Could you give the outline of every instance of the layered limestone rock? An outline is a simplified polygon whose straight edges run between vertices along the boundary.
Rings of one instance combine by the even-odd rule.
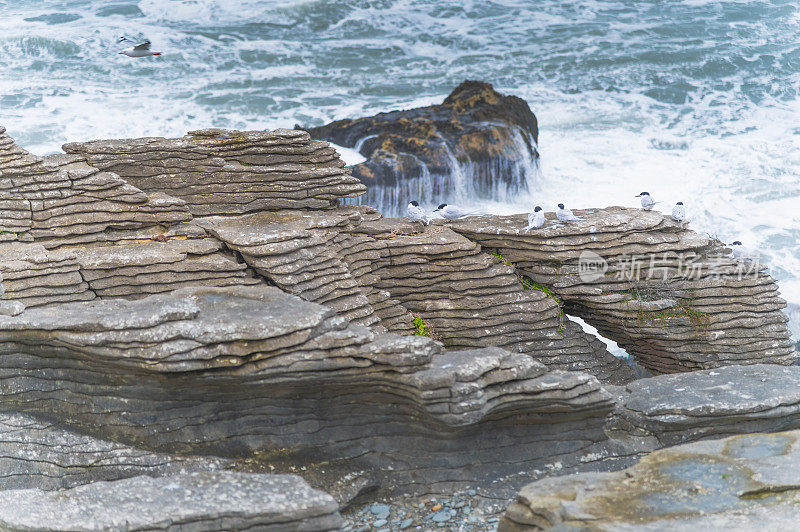
[[[330,309],[287,295],[273,287],[248,287],[187,289],[137,300],[101,300],[28,309],[17,317],[0,316],[0,403],[4,409],[65,421],[72,429],[163,453],[206,454],[243,459],[244,468],[287,471],[301,463],[308,478],[346,501],[365,488],[389,492],[435,492],[478,486],[489,496],[508,495],[523,482],[555,468],[569,469],[599,458],[606,448],[605,420],[615,403],[595,378],[584,373],[551,371],[530,357],[497,349],[444,352],[439,344],[422,337],[376,334],[337,315]]]
[[[0,527],[52,527],[62,512],[75,527],[89,526],[79,514],[63,511],[60,500],[75,499],[98,512],[97,526],[115,527],[116,514],[147,528],[166,526],[148,516],[168,514],[174,527],[336,528],[335,508],[293,480],[279,489],[278,476],[230,477],[216,473],[222,466],[248,472],[302,472],[309,482],[348,502],[361,493],[438,493],[477,488],[485,500],[504,501],[526,483],[550,474],[624,467],[647,451],[681,442],[748,431],[772,431],[795,427],[800,409],[797,368],[759,365],[717,368],[733,363],[794,361],[774,280],[748,262],[735,261],[720,244],[654,212],[615,208],[579,213],[585,220],[523,232],[525,217],[477,217],[428,225],[381,217],[374,208],[337,206],[339,199],[363,192],[330,147],[296,131],[239,133],[209,130],[178,139],[140,139],[67,145],[70,154],[36,158],[0,136],[0,440]],[[654,372],[704,370],[635,381],[632,370],[607,352],[602,342],[570,320],[565,312],[578,315],[618,342]],[[167,491],[194,482],[228,495],[201,509]],[[446,105],[465,105],[475,119],[488,92],[469,85]],[[149,495],[148,505],[136,510],[120,497],[131,488]],[[263,506],[250,504],[250,485],[270,494]],[[47,509],[38,516],[26,516],[24,503]],[[247,511],[231,517],[236,501],[246,501]],[[282,490],[297,496],[289,502],[276,498]],[[442,341],[412,336],[416,328]],[[125,511],[106,515],[101,508],[116,506]],[[288,511],[276,517],[271,500]],[[38,490],[67,489],[56,497]],[[183,470],[209,476],[183,477]]]
[[[39,158],[18,147],[0,125],[0,242],[37,240],[47,247],[60,246],[72,243],[84,243],[117,239],[119,230],[133,231],[173,224],[191,219],[185,203],[158,192],[147,194],[125,182],[118,175],[79,164],[71,164],[62,157]]]
[[[498,527],[499,532],[547,530],[648,531],[677,530],[794,530],[800,518],[798,491],[800,484],[800,430],[773,434],[751,434],[678,446],[653,453],[628,470],[611,473],[585,473],[541,480],[524,487],[506,512]]]
[[[331,212],[306,212],[262,213],[239,217],[210,217],[196,221],[236,252],[258,273],[286,291],[332,308],[355,322],[367,325],[379,324],[394,332],[407,333],[413,330],[412,317],[420,318],[448,348],[463,349],[487,346],[499,346],[516,353],[526,353],[552,368],[588,371],[605,382],[624,383],[634,378],[632,369],[608,353],[603,345],[565,317],[555,299],[540,290],[526,290],[512,268],[500,259],[482,251],[480,246],[442,226],[425,226],[392,219],[382,219],[370,208],[342,208]]]
[[[338,505],[331,496],[311,488],[299,477],[287,475],[261,475],[219,471],[221,472],[186,473],[157,478],[143,476],[112,482],[99,482],[58,492],[48,492],[35,489],[0,491],[0,525],[3,529],[48,531],[67,530],[160,530],[179,531],[257,530],[276,531],[324,531],[341,530],[343,522],[338,512]]]
[[[211,457],[193,457],[154,453],[108,440],[100,439],[67,430],[48,422],[26,415],[14,413],[0,413],[0,490],[25,489],[52,490],[65,489],[99,481],[111,481],[141,475],[162,476],[193,471],[213,471],[232,466],[232,461]]]
[[[737,365],[716,369],[654,377],[629,383],[619,395],[619,408],[614,417],[614,424],[629,433],[656,437],[662,447],[707,438],[716,438],[751,432],[773,432],[800,427],[800,367],[757,364],[745,366]]]
[[[40,244],[9,243],[0,245],[0,272],[6,279],[4,301],[15,302],[30,307],[62,302],[84,301],[99,298],[135,298],[188,286],[221,286],[258,284],[264,282],[253,276],[252,272],[226,252],[219,241],[205,237],[188,239],[184,237],[164,238],[158,241],[146,239],[116,245],[48,250]]]
[[[507,194],[514,194],[527,189],[536,167],[538,128],[536,118],[525,101],[519,98],[500,94],[489,84],[476,81],[464,81],[439,105],[379,114],[371,117],[341,120],[308,130],[313,137],[358,150],[368,160],[353,167],[353,174],[368,187],[367,194],[359,200],[363,204],[377,206],[386,216],[399,216],[410,200],[424,201],[432,197],[446,199],[457,194],[472,198],[480,197],[495,198],[501,189]]]
[[[562,223],[549,213],[544,227],[525,231],[527,220],[524,215],[470,217],[452,223],[452,229],[490,249],[496,249],[522,273],[538,284],[544,286],[562,300],[567,314],[578,315],[637,358],[638,362],[654,373],[668,373],[736,364],[774,363],[788,365],[797,360],[782,310],[786,304],[778,295],[776,282],[765,272],[763,265],[733,257],[721,242],[689,230],[686,223],[678,223],[658,212],[613,207],[576,212],[582,221]]]
[[[344,166],[334,149],[324,142],[312,141],[306,132],[293,130],[257,131],[245,132],[209,129],[192,132],[180,139],[151,138],[108,140],[66,144],[64,150],[94,167],[120,175],[130,184],[144,191],[165,193],[184,200],[193,215],[238,214],[269,210],[292,209],[326,209],[338,205],[339,199],[363,194],[365,188]]]
[[[19,313],[23,308],[58,303],[117,297],[135,298],[188,286],[225,286],[264,283],[201,228],[190,223],[191,215],[183,201],[158,192],[147,194],[125,182],[118,175],[89,166],[77,155],[56,155],[39,158],[18,147],[0,128],[0,274],[5,280],[1,313]]]

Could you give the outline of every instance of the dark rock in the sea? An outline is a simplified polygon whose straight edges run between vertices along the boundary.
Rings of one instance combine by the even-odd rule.
[[[368,187],[367,195],[361,198],[364,204],[377,205],[386,214],[397,214],[410,200],[430,197],[449,198],[456,196],[477,197],[492,197],[500,187],[512,192],[527,189],[526,180],[536,164],[538,131],[536,118],[525,101],[515,96],[505,96],[496,92],[490,84],[476,81],[464,81],[440,104],[422,108],[381,113],[372,117],[342,120],[308,130],[312,137],[356,149],[369,160],[353,167],[353,175]]]
[[[0,491],[0,527],[4,529],[49,531],[64,530],[152,530],[186,531],[251,530],[321,531],[340,530],[343,523],[336,502],[330,495],[313,489],[298,476],[237,473],[228,471],[183,473],[157,478],[142,476],[111,482],[98,482],[58,492],[49,492],[36,489]]]

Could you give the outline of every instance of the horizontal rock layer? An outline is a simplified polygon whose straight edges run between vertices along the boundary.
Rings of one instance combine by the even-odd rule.
[[[157,192],[147,194],[122,180],[118,175],[96,169],[65,156],[37,157],[18,147],[0,125],[0,242],[41,240],[46,245],[59,245],[114,240],[119,231],[133,231],[182,222],[191,218],[184,202]]]
[[[312,141],[307,132],[281,129],[270,132],[251,131],[246,132],[210,129],[192,132],[181,139],[150,138],[97,141],[65,144],[63,150],[84,159],[91,166],[118,174],[133,186],[148,192],[161,192],[184,200],[194,215],[237,214],[268,210],[293,209],[326,209],[337,205],[340,198],[358,196],[367,189],[346,169],[334,149],[324,142]]]
[[[247,285],[264,283],[226,252],[219,241],[207,237],[187,239],[181,236],[170,238],[163,237],[159,240],[142,239],[119,244],[84,248],[62,248],[49,251],[40,244],[9,243],[0,245],[0,272],[4,277],[5,301],[20,303],[28,307],[64,302],[84,301],[99,298],[136,298],[189,286],[214,286]]]
[[[800,506],[797,501],[800,488],[800,430],[773,434],[751,434],[678,446],[653,453],[628,470],[612,473],[586,473],[542,480],[531,484],[522,489],[501,520],[498,532],[510,532],[541,530],[654,531],[671,530],[792,530],[800,519]]]
[[[186,473],[157,478],[143,476],[112,482],[98,482],[59,492],[48,492],[35,489],[0,491],[0,527],[5,529],[53,531],[60,530],[137,530],[204,531],[233,530],[296,531],[321,531],[340,530],[343,524],[336,502],[329,495],[311,488],[299,477],[286,475],[262,475],[219,471],[219,472]]]
[[[550,213],[543,228],[525,230],[527,219],[522,215],[469,217],[452,223],[452,229],[490,249],[496,249],[522,273],[535,282],[545,286],[563,301],[567,312],[581,317],[637,358],[638,362],[654,373],[667,373],[735,364],[772,363],[788,365],[797,360],[782,310],[786,303],[778,297],[776,282],[757,264],[737,259],[719,242],[689,230],[686,223],[678,223],[658,212],[613,207],[575,213],[582,218],[577,222],[558,223]],[[598,264],[598,270],[587,269],[591,263]]]
[[[52,490],[70,488],[98,481],[110,481],[142,475],[163,476],[194,471],[213,471],[232,466],[232,461],[211,457],[193,457],[154,453],[108,440],[95,438],[69,430],[30,416],[16,413],[0,413],[0,490],[23,489]]]
[[[800,366],[760,365],[736,366],[642,379],[628,384],[620,397],[620,407],[615,418],[628,432],[654,435],[664,447],[704,438],[715,438],[750,432],[772,432],[800,428]]]

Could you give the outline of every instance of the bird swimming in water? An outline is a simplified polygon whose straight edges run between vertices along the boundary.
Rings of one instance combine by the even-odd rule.
[[[674,221],[681,222],[685,219],[685,210],[684,206],[682,202],[677,202],[673,208],[671,216]]]
[[[162,53],[151,51],[151,42],[148,40],[138,44],[123,36],[119,38],[117,42],[120,43],[124,42],[133,44],[135,45],[119,52],[120,54],[136,58],[140,57],[157,56],[162,55]]]
[[[533,228],[538,228],[543,226],[545,222],[544,212],[540,206],[536,206],[533,212],[528,214],[528,225],[523,230],[529,230]]]
[[[440,212],[441,216],[447,219],[451,220],[455,220],[466,216],[470,214],[463,211],[459,208],[455,206],[443,203],[439,205],[437,209],[432,212]]]
[[[412,220],[421,220],[427,224],[428,222],[428,218],[426,213],[419,205],[418,201],[412,201],[407,205],[406,212],[406,216]]]
[[[557,217],[559,221],[580,221],[581,219],[575,216],[570,209],[566,208],[563,203],[558,203],[558,209],[556,213]]]
[[[650,196],[649,192],[641,192],[640,194],[634,197],[641,197],[641,205],[643,209],[649,211],[653,208],[655,204],[660,202],[655,202],[651,196]]]

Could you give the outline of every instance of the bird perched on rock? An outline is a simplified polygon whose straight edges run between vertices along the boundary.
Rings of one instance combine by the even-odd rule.
[[[543,226],[545,222],[544,212],[540,206],[536,206],[533,212],[528,214],[528,224],[525,230],[529,230],[533,228],[538,228]]]
[[[682,222],[685,218],[685,210],[684,206],[682,202],[677,202],[673,208],[671,215],[672,219],[678,222]]]
[[[135,58],[153,56],[158,56],[162,54],[161,52],[157,52],[151,51],[151,42],[148,40],[138,44],[123,36],[118,39],[118,43],[126,42],[134,45],[119,52],[120,54]]]
[[[640,194],[634,197],[641,197],[641,205],[643,209],[649,211],[653,208],[655,204],[660,202],[655,202],[651,196],[650,196],[649,192],[641,192]]]
[[[407,205],[406,212],[406,216],[412,220],[421,220],[427,224],[428,222],[427,214],[425,212],[419,205],[418,201],[412,201]]]
[[[465,212],[456,206],[450,205],[444,203],[439,205],[437,209],[432,212],[440,212],[441,216],[447,219],[451,220],[455,220],[466,216],[470,214]]]
[[[563,203],[558,203],[558,209],[556,213],[557,217],[559,221],[580,221],[581,219],[575,216],[570,209],[566,208]]]
[[[759,253],[748,248],[742,245],[741,241],[738,240],[731,243],[730,246],[732,251],[732,255],[737,259],[741,261],[754,260],[759,258]]]

